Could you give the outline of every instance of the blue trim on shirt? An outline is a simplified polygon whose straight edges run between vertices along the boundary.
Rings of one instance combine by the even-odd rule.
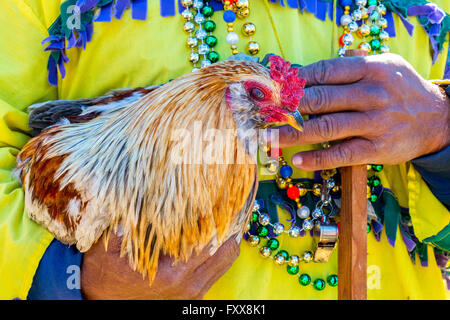
[[[70,247],[54,239],[47,249],[40,262],[33,280],[32,286],[28,294],[27,300],[82,300],[81,287],[81,271],[82,253],[77,250],[74,246]]]
[[[440,152],[414,159],[412,163],[429,187],[431,191],[442,204],[450,211],[450,145]]]

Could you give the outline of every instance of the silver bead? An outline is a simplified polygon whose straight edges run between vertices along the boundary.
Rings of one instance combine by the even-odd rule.
[[[380,40],[386,41],[389,40],[390,37],[388,32],[384,31],[382,31],[379,35]]]
[[[205,39],[207,37],[207,33],[204,29],[200,29],[196,31],[196,37],[201,40]]]
[[[274,261],[279,265],[283,265],[284,264],[286,260],[285,258],[282,254],[278,254],[274,257]]]
[[[227,34],[226,39],[227,43],[231,45],[233,45],[237,44],[239,40],[239,36],[235,32],[231,32]]]
[[[205,21],[205,16],[203,14],[199,13],[196,14],[194,19],[197,24],[203,24]]]
[[[193,22],[185,22],[183,27],[185,32],[189,33],[195,30],[195,26]]]
[[[360,44],[359,48],[368,52],[372,51],[371,50],[371,47],[369,43],[365,42],[364,42]]]
[[[187,40],[187,45],[192,48],[197,46],[198,42],[198,39],[194,37],[188,37]]]
[[[247,0],[240,0],[236,1],[236,7],[239,9],[244,9],[249,7],[249,1]]]
[[[198,47],[198,53],[202,55],[207,54],[210,50],[209,46],[206,44],[200,44]]]
[[[377,10],[381,15],[385,15],[386,14],[386,10],[387,10],[384,4],[379,4],[377,8]]]
[[[271,255],[271,251],[270,248],[266,247],[261,247],[260,251],[261,255],[265,258],[269,257]]]
[[[323,212],[321,209],[317,208],[314,211],[313,209],[312,216],[315,220],[316,219],[320,218],[322,216]]]
[[[390,52],[390,48],[386,45],[382,45],[380,48],[380,52],[383,53],[388,53]]]
[[[300,234],[301,230],[298,226],[294,226],[290,228],[288,232],[291,237],[294,238],[298,237]]]
[[[357,6],[365,6],[367,4],[367,0],[356,0],[355,3]]]
[[[327,187],[330,189],[334,188],[336,184],[335,183],[334,179],[329,179],[327,182]]]
[[[302,257],[303,261],[307,262],[311,262],[313,260],[313,256],[312,252],[308,251],[305,251]]]
[[[297,216],[302,219],[305,219],[309,217],[310,213],[310,209],[306,206],[305,205],[300,208],[297,209]]]
[[[353,43],[354,39],[353,35],[350,33],[346,33],[348,34],[345,34],[343,38],[343,42],[346,46],[350,46]]]
[[[202,8],[204,4],[202,0],[194,0],[193,4],[194,8],[199,9],[201,9]]]
[[[347,50],[345,50],[347,49],[343,47],[338,50],[338,54],[340,57],[344,57],[345,54]]]
[[[182,15],[181,13],[182,17],[186,20],[184,21],[189,21],[193,19],[193,14],[189,9],[185,9],[182,13]]]
[[[377,22],[376,24],[382,28],[387,28],[388,24],[387,19],[383,18],[380,18]]]
[[[253,210],[256,211],[260,209],[260,207],[259,202],[255,200],[254,203]]]
[[[366,24],[362,24],[364,25],[361,25],[359,29],[359,33],[363,36],[368,36],[370,33],[370,27]]]
[[[199,60],[199,54],[195,52],[191,52],[189,56],[189,61],[192,63],[197,63]]]
[[[343,26],[347,25],[353,21],[351,16],[349,15],[342,15],[340,21]]]
[[[195,67],[192,69],[192,72],[196,72],[199,71],[199,68]]]
[[[269,215],[262,213],[261,213],[259,217],[259,223],[264,226],[269,224],[270,223],[270,219]]]
[[[352,19],[356,21],[357,21],[361,20],[363,15],[361,10],[357,9],[352,12]]]
[[[276,235],[279,235],[283,233],[284,231],[284,225],[280,223],[275,223],[273,227],[273,230]]]
[[[248,239],[248,243],[249,242],[251,246],[257,246],[259,244],[260,240],[258,236],[254,235],[250,235]]]
[[[288,264],[293,267],[297,266],[299,263],[300,259],[297,255],[293,255],[289,257]]]
[[[352,21],[348,26],[348,27],[351,32],[355,32],[357,31],[359,27],[357,23],[354,21]]]
[[[202,68],[210,66],[212,63],[210,60],[206,59],[205,59],[201,61],[201,66]]]
[[[308,231],[312,229],[313,227],[313,222],[309,219],[305,219],[303,222],[302,226],[304,230]]]

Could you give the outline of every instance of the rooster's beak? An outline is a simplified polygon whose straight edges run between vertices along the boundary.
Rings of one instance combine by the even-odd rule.
[[[293,112],[285,115],[287,120],[286,123],[287,124],[299,131],[302,132],[304,128],[304,122],[302,117],[299,111],[297,110],[296,110]]]

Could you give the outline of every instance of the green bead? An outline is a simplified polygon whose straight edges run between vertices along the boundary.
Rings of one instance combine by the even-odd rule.
[[[313,284],[313,286],[315,289],[320,291],[324,289],[326,285],[326,282],[324,280],[320,279],[316,279]]]
[[[213,63],[217,62],[217,60],[218,62],[220,57],[218,53],[214,51],[210,51],[208,54],[208,59]]]
[[[280,254],[284,256],[286,261],[289,259],[289,255],[287,251],[283,250],[279,250],[281,251],[278,251],[277,255]]]
[[[383,165],[372,165],[372,170],[373,170],[377,172],[381,172],[383,169]]]
[[[370,184],[375,187],[379,186],[381,183],[381,182],[380,178],[376,176],[372,176],[369,180],[369,184]]]
[[[368,5],[371,6],[377,5],[377,0],[368,0]]]
[[[201,9],[201,13],[206,17],[211,17],[213,14],[214,12],[214,10],[211,6],[207,5],[206,5]]]
[[[381,30],[379,26],[375,25],[372,25],[370,28],[370,33],[372,36],[376,36],[380,34]]]
[[[327,277],[327,282],[330,286],[335,287],[338,285],[338,276],[336,275],[331,275]]]
[[[372,202],[376,202],[378,200],[378,196],[374,194],[373,193],[370,197],[370,201]]]
[[[214,21],[210,20],[209,20],[204,23],[204,29],[208,32],[212,32],[216,29],[216,25]]]
[[[213,47],[217,44],[217,38],[215,36],[211,35],[210,35],[206,37],[205,42],[208,46]]]
[[[305,286],[309,285],[311,282],[311,277],[307,274],[301,274],[299,277],[299,281],[300,285]]]
[[[297,274],[299,270],[299,266],[292,266],[288,265],[287,268],[287,272],[292,275],[293,275]]]
[[[272,239],[269,239],[266,246],[270,248],[272,251],[278,249],[279,245],[279,241],[276,239],[274,238],[270,238]]]
[[[369,224],[367,224],[366,230],[368,234],[371,230],[371,225]]]
[[[255,212],[254,212],[253,211],[251,221],[253,222],[257,222],[259,218],[259,213]]]
[[[379,40],[377,39],[373,39],[370,43],[372,50],[378,50],[381,46],[381,44]],[[374,167],[373,165],[372,168]]]
[[[267,227],[265,226],[260,225],[257,229],[256,231],[259,236],[261,237],[265,237],[267,236],[269,231]]]

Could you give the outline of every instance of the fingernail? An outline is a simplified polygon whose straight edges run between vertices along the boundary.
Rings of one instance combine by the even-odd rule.
[[[295,167],[298,167],[302,165],[303,161],[303,159],[301,155],[295,155],[294,157],[293,155],[292,162]]]

